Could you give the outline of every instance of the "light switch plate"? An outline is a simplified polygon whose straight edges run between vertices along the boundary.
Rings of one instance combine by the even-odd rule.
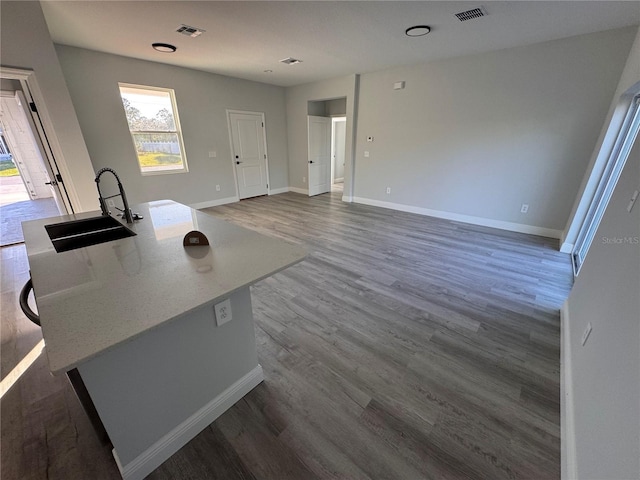
[[[232,312],[231,308],[230,299],[226,299],[219,303],[214,306],[215,313],[215,317],[217,326],[220,326],[232,320]]]

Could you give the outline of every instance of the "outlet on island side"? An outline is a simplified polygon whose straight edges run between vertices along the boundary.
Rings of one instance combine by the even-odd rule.
[[[230,299],[226,299],[219,303],[214,306],[215,316],[217,326],[220,326],[232,320],[232,312],[231,308]]]
[[[216,185],[215,189],[219,192],[221,190],[220,185]]]
[[[390,187],[386,187],[386,194],[390,194],[391,193],[391,189]]]
[[[528,204],[522,204],[521,209],[521,213],[527,214],[526,213],[528,212],[529,206]]]

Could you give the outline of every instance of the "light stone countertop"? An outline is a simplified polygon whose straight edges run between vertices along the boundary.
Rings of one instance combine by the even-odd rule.
[[[138,204],[132,210],[143,215],[144,219],[128,226],[136,236],[60,253],[56,252],[45,230],[44,225],[101,215],[99,211],[24,222],[23,229],[38,311],[41,321],[50,370],[55,374],[62,373],[105,351],[207,304],[213,305],[239,289],[250,285],[302,260],[307,255],[304,248],[245,229],[169,200]],[[191,230],[200,230],[208,237],[211,247],[182,247],[183,236]]]

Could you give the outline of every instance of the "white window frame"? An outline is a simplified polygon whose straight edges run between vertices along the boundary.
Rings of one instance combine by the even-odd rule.
[[[131,137],[136,156],[136,160],[142,176],[148,176],[185,173],[189,172],[188,167],[186,152],[184,145],[182,133],[174,90],[169,88],[124,83],[118,82],[119,92],[121,87],[137,90],[155,91],[168,93],[170,98],[174,122],[176,129],[175,131],[132,131],[127,119],[127,124]],[[182,168],[169,169],[165,170],[147,171],[143,171],[135,144],[134,133],[165,134],[172,133],[177,135],[180,150],[180,154],[182,161]]]
[[[579,274],[597,230],[624,167],[627,159],[640,129],[640,94],[636,94],[630,101],[626,114],[610,155],[600,179],[584,220],[578,234],[576,242],[572,252],[572,261],[575,277]]]

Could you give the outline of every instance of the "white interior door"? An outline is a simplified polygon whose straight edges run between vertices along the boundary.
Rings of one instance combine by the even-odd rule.
[[[309,166],[308,170],[309,186],[309,196],[312,196],[324,193],[329,192],[331,188],[331,119],[326,117],[308,116],[308,158]]]
[[[236,175],[239,199],[241,199],[268,194],[267,161],[263,114],[259,113],[252,113],[228,112],[232,141],[232,152]]]

